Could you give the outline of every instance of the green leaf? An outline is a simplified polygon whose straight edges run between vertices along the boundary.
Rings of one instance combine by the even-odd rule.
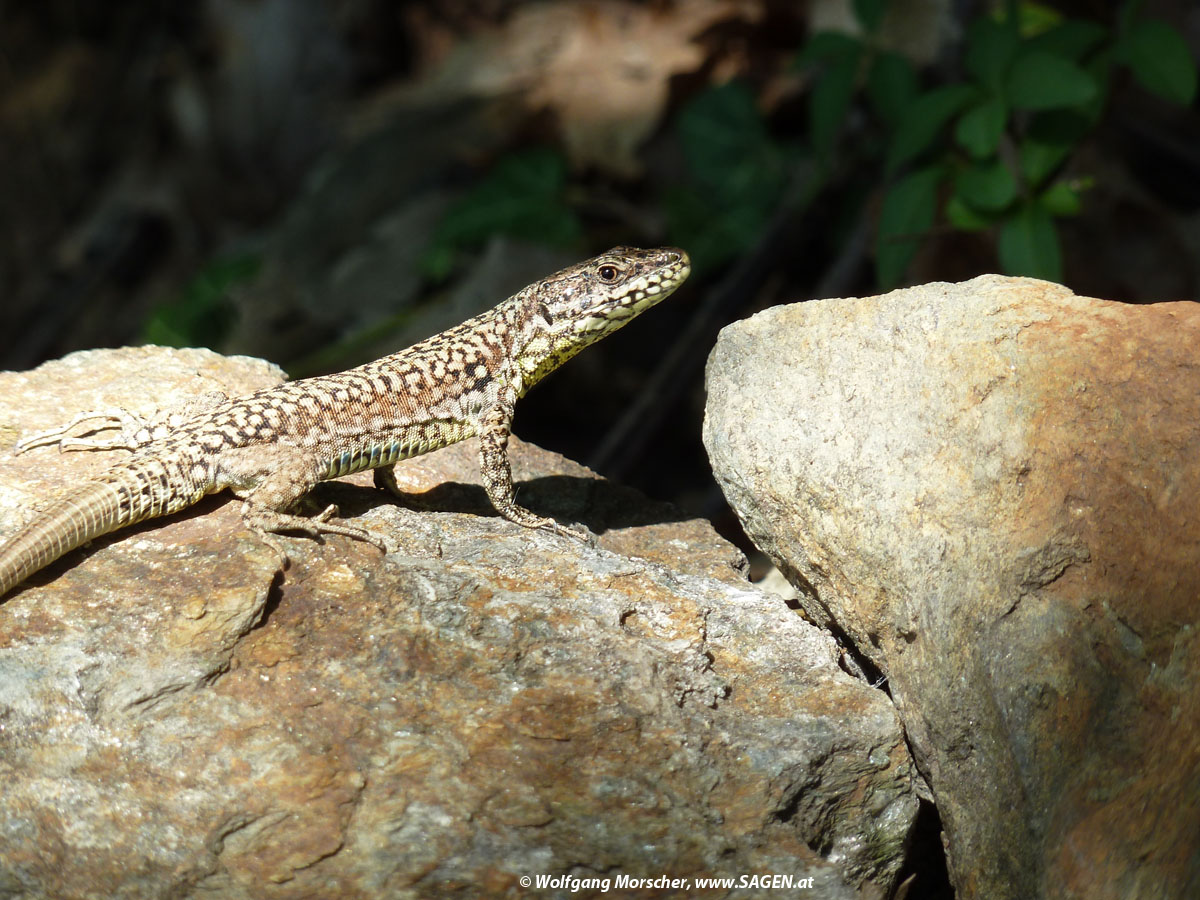
[[[559,153],[546,149],[536,149],[505,156],[482,181],[448,212],[438,229],[434,244],[456,247],[478,245],[493,234],[502,233],[553,245],[570,246],[576,242],[582,231],[578,218],[565,202],[567,168],[565,160]]]
[[[1010,1],[1010,9],[1015,6],[1019,32],[1025,38],[1042,34],[1063,21],[1062,13],[1050,6],[1028,0],[1021,0],[1018,4]]]
[[[889,190],[882,203],[878,222],[875,248],[877,277],[882,288],[889,289],[899,283],[925,234],[933,224],[936,209],[937,191],[944,174],[941,167],[930,167],[910,174],[901,179]]]
[[[1086,110],[1070,109],[1031,114],[1027,120],[1026,135],[1043,143],[1072,147],[1081,143],[1095,124]]]
[[[1021,173],[1028,184],[1033,187],[1039,186],[1062,165],[1074,150],[1074,145],[1041,141],[1031,137],[1022,141],[1019,148],[1019,164]]]
[[[920,96],[912,103],[891,140],[885,169],[888,175],[894,174],[902,165],[917,156],[931,145],[944,125],[964,107],[978,96],[976,87],[964,84],[952,84],[936,88]]]
[[[1040,51],[1033,51],[1019,56],[1008,75],[1007,96],[1014,107],[1029,110],[1057,109],[1085,104],[1096,96],[1098,89],[1096,82],[1088,72],[1070,60]]]
[[[1085,68],[1097,88],[1095,96],[1089,101],[1074,109],[1056,111],[1055,116],[1079,115],[1085,118],[1089,130],[1101,121],[1105,111],[1114,65],[1114,53],[1112,47],[1108,46],[1095,53],[1085,64]]]
[[[736,81],[707,91],[694,98],[680,112],[676,128],[691,180],[688,187],[667,192],[668,228],[673,241],[688,248],[697,269],[718,264],[754,243],[777,205],[785,184],[787,151],[769,137],[750,90]]]
[[[448,211],[440,223],[420,262],[423,272],[430,278],[443,278],[451,271],[456,249],[478,246],[494,234],[505,234],[552,246],[569,247],[577,243],[582,234],[581,222],[566,201],[567,165],[560,153],[546,149],[535,149],[502,157],[490,173]]]
[[[243,255],[213,261],[200,270],[186,286],[181,297],[174,301],[160,305],[151,312],[142,329],[142,338],[144,342],[175,347],[200,346],[216,347],[228,333],[236,318],[236,310],[229,296],[231,289],[254,280],[261,266],[261,258],[256,255]]]
[[[419,268],[425,276],[435,282],[442,282],[453,273],[456,255],[455,249],[447,243],[435,240],[424,252],[419,261]]]
[[[826,161],[831,155],[853,97],[860,53],[856,52],[846,55],[830,65],[817,82],[813,92],[810,108],[812,144],[819,158]]]
[[[867,92],[873,108],[880,119],[894,126],[904,118],[919,89],[916,73],[910,61],[904,57],[892,52],[882,52],[875,58],[868,77]]]
[[[714,195],[718,206],[770,202],[776,199],[784,180],[784,160],[780,147],[771,140],[749,89],[739,82],[731,82],[697,95],[680,113],[677,130],[690,173],[701,186]]]
[[[974,21],[968,30],[964,62],[968,71],[984,84],[996,89],[1000,88],[1015,56],[1020,41],[1014,25],[989,18],[979,18]]]
[[[719,186],[728,182],[730,170],[740,167],[748,149],[754,152],[768,141],[766,129],[749,89],[741,82],[730,82],[699,94],[682,109],[678,121],[678,134],[692,174],[707,186]]]
[[[681,188],[668,190],[665,200],[668,233],[673,244],[687,247],[697,273],[709,270],[737,256],[756,242],[772,212],[772,206],[745,203],[733,206],[715,206],[711,195]]]
[[[1169,101],[1188,107],[1196,96],[1197,82],[1196,63],[1184,38],[1166,22],[1150,19],[1136,22],[1121,39],[1118,46],[1118,55],[1131,69],[1136,80],[1146,89]]]
[[[1006,165],[998,159],[987,162],[978,163],[959,171],[955,177],[955,193],[968,205],[978,210],[989,212],[996,212],[1005,208],[1016,198],[1017,190],[1016,181]]]
[[[1117,11],[1115,27],[1118,33],[1127,33],[1140,11],[1142,0],[1125,0],[1120,5]]]
[[[1049,213],[1041,204],[1034,202],[1023,207],[1013,216],[1005,221],[1001,227],[998,242],[998,255],[1002,270],[1008,275],[1023,275],[1054,281],[1061,281],[1061,255],[1057,230]]]
[[[877,31],[887,6],[887,0],[854,0],[854,7],[855,15],[864,32],[871,34]]]
[[[1078,63],[1090,51],[1103,41],[1109,31],[1095,22],[1071,19],[1066,21],[1026,42],[1027,50],[1043,52]]]
[[[996,216],[984,214],[965,204],[957,194],[952,194],[947,200],[944,210],[945,217],[952,226],[960,230],[969,232],[985,230],[993,225]]]
[[[1007,107],[999,97],[992,97],[983,100],[964,113],[956,125],[955,136],[958,143],[974,158],[984,158],[995,154],[1005,127],[1008,115]]]
[[[1065,217],[1078,215],[1082,206],[1081,191],[1091,186],[1089,181],[1058,181],[1049,186],[1040,196],[1040,202],[1049,214],[1055,217]]]
[[[850,53],[856,53],[864,46],[860,40],[842,32],[824,31],[814,34],[796,57],[794,68],[806,68],[817,64],[837,61]]]

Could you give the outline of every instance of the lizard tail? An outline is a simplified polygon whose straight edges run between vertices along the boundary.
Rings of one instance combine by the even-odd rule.
[[[98,480],[86,483],[66,496],[52,503],[0,547],[0,598],[31,574],[93,538],[149,518],[173,512],[195,503],[206,491],[200,487],[192,492],[168,489],[176,468],[155,458],[120,466]]]

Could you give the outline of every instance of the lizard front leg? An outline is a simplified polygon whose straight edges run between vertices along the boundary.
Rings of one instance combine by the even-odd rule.
[[[395,463],[377,467],[373,471],[373,477],[375,488],[387,491],[397,498],[407,502],[413,501],[411,495],[400,487],[395,476]]]
[[[501,516],[510,521],[528,528],[544,528],[578,540],[590,541],[592,536],[586,529],[568,527],[551,518],[539,516],[516,503],[507,448],[513,414],[513,404],[501,402],[484,411],[479,427],[481,476],[488,497]]]

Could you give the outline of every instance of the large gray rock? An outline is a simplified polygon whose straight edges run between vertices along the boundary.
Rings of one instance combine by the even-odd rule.
[[[1045,282],[988,276],[958,285],[934,284],[870,298],[827,300],[774,308],[724,330],[709,362],[705,440],[717,478],[753,540],[790,576],[809,615],[845,635],[860,656],[883,672],[945,825],[953,880],[961,897],[1200,897],[1200,487],[1200,305],[1180,302],[1137,307],[1079,297]]]
[[[915,811],[913,769],[894,710],[881,693],[842,673],[833,641],[743,580],[738,552],[705,526],[609,485],[573,463],[515,441],[515,467],[523,503],[603,531],[598,547],[514,526],[493,515],[477,482],[475,448],[470,443],[413,461],[397,474],[426,509],[407,508],[371,487],[369,474],[318,489],[320,504],[335,501],[395,547],[387,556],[363,542],[284,537],[293,564],[277,574],[274,553],[241,527],[236,502],[212,497],[187,512],[109,536],[58,561],[0,604],[0,896],[30,898],[586,897],[603,895],[580,879],[609,879],[612,897],[620,878],[782,875],[813,880],[805,897],[882,898],[895,880]],[[17,434],[49,427],[81,408],[119,404],[140,412],[210,390],[245,391],[279,380],[271,366],[202,352],[143,349],[78,354],[28,373],[0,375],[0,534],[11,534],[35,505],[120,458],[120,453],[60,453],[52,448],[11,456]],[[716,891],[712,896],[779,897],[777,887]],[[556,877],[555,886],[523,890],[524,877]]]

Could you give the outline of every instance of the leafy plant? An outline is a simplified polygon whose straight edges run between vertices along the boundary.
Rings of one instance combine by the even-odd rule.
[[[428,275],[438,280],[449,273],[457,250],[477,246],[493,234],[505,234],[557,246],[570,246],[577,243],[582,233],[581,222],[566,201],[567,165],[561,154],[544,147],[512,154],[500,159],[492,171],[450,210],[441,222],[423,259],[423,268]]]
[[[1190,104],[1196,93],[1197,69],[1183,38],[1165,22],[1138,18],[1139,0],[1124,2],[1113,31],[1093,22],[1065,18],[1045,6],[1008,0],[1000,14],[975,19],[967,29],[962,60],[963,81],[921,89],[916,71],[905,58],[880,48],[878,36],[887,0],[855,0],[855,10],[864,35],[815,34],[800,56],[802,64],[823,70],[811,97],[811,135],[818,159],[830,162],[857,92],[861,90],[887,134],[882,171],[891,184],[880,208],[875,248],[878,281],[886,288],[898,283],[912,257],[940,215],[949,226],[965,231],[994,230],[1001,267],[1005,272],[1060,280],[1062,267],[1056,219],[1079,213],[1089,180],[1065,176],[1067,164],[1105,111],[1115,65],[1127,66],[1139,85],[1173,103]]]
[[[142,337],[144,342],[174,347],[199,346],[218,347],[233,323],[236,313],[229,297],[229,289],[254,279],[260,269],[261,259],[258,255],[241,255],[213,261],[204,267],[186,286],[181,297],[176,301],[161,305],[152,311],[143,328]]]
[[[674,242],[688,248],[697,269],[706,269],[735,256],[754,243],[775,208],[786,181],[787,151],[770,136],[749,88],[738,82],[730,82],[697,95],[680,111],[675,128],[687,164],[688,182],[669,191],[666,200],[669,230]]]

